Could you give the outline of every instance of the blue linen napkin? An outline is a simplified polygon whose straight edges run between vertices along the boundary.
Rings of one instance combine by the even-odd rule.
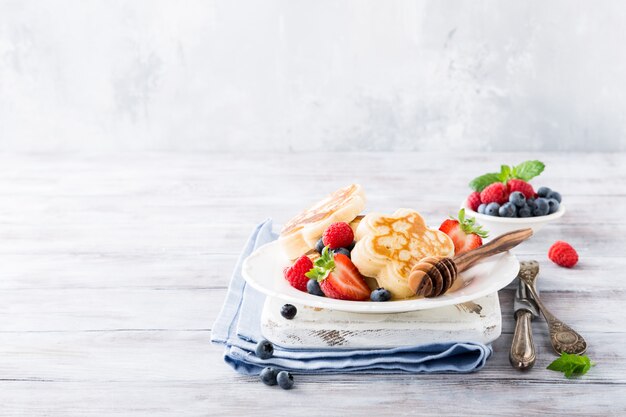
[[[242,263],[247,256],[259,247],[276,239],[277,235],[272,232],[272,220],[268,219],[257,226],[247,242],[234,270],[224,304],[212,329],[211,341],[225,346],[224,360],[239,373],[256,376],[266,365],[298,373],[465,373],[477,371],[483,367],[492,353],[492,346],[473,342],[439,343],[405,347],[378,349],[308,349],[298,348],[288,349],[275,346],[273,358],[261,360],[256,357],[254,352],[257,341],[262,339],[260,318],[265,296],[247,285],[241,273]]]

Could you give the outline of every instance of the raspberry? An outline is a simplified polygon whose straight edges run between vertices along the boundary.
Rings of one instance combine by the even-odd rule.
[[[493,202],[497,203],[501,205],[508,201],[508,197],[509,193],[506,185],[500,182],[496,182],[491,184],[484,189],[480,194],[480,198],[483,203],[488,204]]]
[[[478,192],[473,192],[468,196],[467,201],[467,206],[472,210],[477,212],[478,208],[482,202],[480,197],[480,193]]]
[[[534,198],[535,192],[532,186],[528,183],[522,180],[518,179],[510,179],[507,183],[508,190],[509,194],[518,191],[522,192],[527,199]]]
[[[549,248],[548,255],[549,259],[558,265],[564,267],[570,268],[574,266],[578,261],[578,255],[575,249],[569,244],[563,241],[557,241]]]
[[[303,255],[290,267],[284,269],[283,273],[285,278],[290,284],[290,285],[299,290],[305,292],[307,291],[307,285],[309,278],[305,276],[308,271],[313,268],[313,262],[305,255]]]
[[[348,223],[342,222],[338,222],[330,225],[325,231],[322,238],[324,245],[329,247],[331,249],[336,249],[342,247],[347,247],[351,245],[354,239],[354,233],[352,229]]]

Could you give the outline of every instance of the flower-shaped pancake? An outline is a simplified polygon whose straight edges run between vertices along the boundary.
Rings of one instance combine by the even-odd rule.
[[[416,295],[408,286],[408,276],[413,266],[420,260],[427,257],[438,256],[450,257],[454,255],[454,245],[451,239],[441,231],[427,227],[421,215],[416,211],[408,209],[399,209],[390,216],[373,213],[366,215],[361,221],[356,232],[357,243],[351,254],[352,260],[362,274],[376,279],[379,287],[383,287],[390,291],[395,299],[407,298]]]

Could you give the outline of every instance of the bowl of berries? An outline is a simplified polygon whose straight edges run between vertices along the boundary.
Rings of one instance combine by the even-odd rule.
[[[502,165],[500,173],[487,173],[472,180],[469,185],[473,191],[461,206],[466,209],[467,215],[475,217],[476,223],[481,225],[488,231],[491,238],[517,229],[532,228],[535,234],[547,224],[561,217],[565,212],[561,194],[557,191],[545,186],[538,187],[536,191],[529,181],[543,172],[545,166],[541,161],[532,160],[513,166]]]

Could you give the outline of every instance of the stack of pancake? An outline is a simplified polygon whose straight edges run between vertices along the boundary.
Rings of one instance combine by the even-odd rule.
[[[446,234],[436,229],[429,229],[418,212],[410,209],[399,209],[390,216],[373,213],[362,216],[358,216],[365,207],[365,196],[361,185],[353,184],[336,191],[289,221],[282,229],[279,240],[286,255],[293,260],[305,254],[313,254],[315,246],[327,227],[334,222],[348,222],[355,230],[356,245],[351,252],[352,261],[362,275],[373,278],[377,281],[377,285],[390,291],[394,299],[403,299],[415,296],[415,290],[409,287],[408,280],[412,267],[420,260],[427,257],[454,256],[454,244]]]

